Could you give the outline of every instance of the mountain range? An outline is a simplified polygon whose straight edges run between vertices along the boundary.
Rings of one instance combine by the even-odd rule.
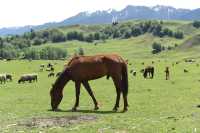
[[[102,11],[88,12],[82,12],[76,15],[66,19],[60,22],[45,23],[45,24],[34,26],[15,27],[5,28],[1,28],[0,31],[0,36],[5,35],[22,34],[31,30],[31,29],[38,30],[49,28],[53,28],[54,27],[71,25],[80,24],[98,24],[111,23],[113,19],[114,18],[118,20],[119,21],[123,21],[133,19],[149,19],[170,20],[200,20],[200,8],[191,10],[192,9],[179,9],[169,6],[164,6],[158,5],[153,7],[139,6],[132,6],[130,5],[119,11],[112,9]]]

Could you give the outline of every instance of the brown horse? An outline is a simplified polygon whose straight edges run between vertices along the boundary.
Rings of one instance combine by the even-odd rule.
[[[98,103],[88,82],[88,81],[97,79],[108,75],[112,77],[114,84],[115,85],[117,94],[116,101],[115,105],[113,109],[116,112],[119,106],[120,97],[121,93],[123,94],[124,104],[124,111],[127,111],[128,103],[127,99],[128,89],[128,84],[127,65],[126,63],[120,56],[112,54],[109,55],[105,55],[85,56],[77,56],[71,59],[52,86],[50,93],[51,99],[51,106],[53,111],[56,111],[63,97],[63,89],[67,82],[71,80],[75,82],[76,96],[76,101],[73,108],[72,107],[72,111],[76,111],[76,110],[79,105],[79,99],[81,82],[91,97],[94,103],[95,107],[94,110],[99,110]]]

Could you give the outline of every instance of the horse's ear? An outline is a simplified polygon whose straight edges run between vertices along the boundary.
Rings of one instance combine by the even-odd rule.
[[[125,60],[126,64],[128,64],[128,59]]]

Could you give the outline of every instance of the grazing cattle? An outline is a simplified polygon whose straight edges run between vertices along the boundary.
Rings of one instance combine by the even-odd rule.
[[[188,73],[189,71],[185,69],[184,68],[184,73]]]
[[[6,83],[6,75],[4,74],[0,74],[0,81],[1,85],[2,83]]]
[[[32,81],[36,81],[37,83],[37,74],[25,74],[23,75],[22,75],[18,81],[19,85],[22,81],[22,83],[25,83],[25,81],[29,81],[30,84]]]
[[[151,78],[155,77],[154,76],[154,67],[152,66],[147,66],[144,70],[143,76],[145,77],[143,78],[147,78],[149,76]]]
[[[48,77],[54,77],[55,75],[56,74],[52,72],[48,74]]]
[[[185,62],[190,63],[192,63],[196,61],[193,59],[185,59]]]
[[[56,75],[56,77],[60,76],[61,72],[58,72]]]
[[[6,61],[11,61],[12,59],[11,58],[7,58]]]
[[[12,75],[10,74],[6,74],[6,80],[12,81]]]
[[[169,80],[169,75],[170,77],[169,73],[170,75],[169,68],[170,67],[166,67],[165,71],[166,75],[166,80]]]
[[[127,65],[126,63],[120,56],[112,54],[107,55],[85,56],[79,56],[72,58],[70,62],[68,64],[64,69],[53,85],[50,91],[51,101],[51,106],[53,111],[56,111],[63,97],[63,89],[66,84],[71,80],[75,82],[76,97],[76,101],[72,109],[75,112],[79,104],[80,87],[82,83],[83,85],[91,97],[94,103],[95,107],[94,109],[97,110],[99,109],[98,103],[96,99],[90,86],[88,81],[98,79],[104,76],[110,75],[109,76],[113,78],[114,86],[115,84],[117,94],[116,101],[115,105],[113,109],[115,111],[117,111],[119,107],[120,97],[121,93],[123,94],[124,104],[124,111],[128,111],[128,102],[127,98],[128,92],[128,82]],[[106,95],[112,96],[112,94],[108,94]]]

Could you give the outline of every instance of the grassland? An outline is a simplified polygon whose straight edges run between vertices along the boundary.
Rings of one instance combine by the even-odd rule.
[[[151,44],[155,41],[160,42],[166,46],[174,46],[174,44],[182,45],[194,35],[199,34],[199,31],[188,28],[193,33],[188,33],[183,40],[179,40],[166,37],[162,38],[154,37],[150,34],[146,34],[141,36],[128,39],[108,40],[104,43],[99,43],[95,45],[92,43],[86,43],[75,41],[71,41],[63,43],[42,45],[36,47],[39,48],[48,46],[59,47],[67,50],[70,55],[73,55],[74,51],[82,47],[87,55],[91,55],[101,53],[117,53],[129,60],[129,71],[134,68],[137,72],[136,78],[129,74],[129,92],[128,97],[130,106],[128,112],[124,113],[119,112],[115,113],[111,111],[114,105],[116,96],[114,87],[112,80],[100,79],[90,82],[96,96],[100,104],[100,111],[92,111],[93,107],[92,101],[82,86],[81,90],[80,105],[78,113],[69,111],[73,105],[75,98],[74,85],[72,81],[65,87],[64,94],[64,98],[59,107],[64,111],[58,112],[49,111],[50,107],[50,99],[49,92],[51,85],[55,80],[55,78],[47,78],[48,72],[39,72],[39,65],[48,63],[49,62],[56,63],[55,68],[56,72],[61,71],[66,61],[31,61],[19,60],[7,62],[0,60],[0,73],[6,72],[14,74],[14,81],[0,86],[0,132],[75,132],[91,133],[95,132],[112,133],[118,132],[155,133],[167,133],[172,132],[183,133],[200,132],[200,108],[196,107],[200,104],[200,69],[196,64],[200,62],[199,57],[198,46],[192,47],[188,49],[180,48],[179,47],[171,51],[166,51],[156,55],[151,55]],[[21,122],[31,121],[33,119],[74,116],[80,116],[78,115],[95,116],[98,118],[93,121],[70,124],[63,127],[53,126],[44,128],[40,127],[23,126],[15,125]],[[22,73],[39,73],[39,79],[37,83],[33,83],[17,84],[17,80]],[[153,60],[156,72],[154,79],[144,79],[139,71],[147,65],[150,65]],[[188,22],[178,22],[168,22],[167,26],[173,28],[179,28],[183,29],[186,24],[188,27]],[[170,80],[166,82],[164,70],[166,66],[170,66]],[[183,58],[196,58],[196,63],[184,63]],[[187,69],[189,73],[184,73],[182,69]],[[178,64],[171,66],[177,61],[182,61]],[[120,110],[122,110],[122,101],[121,106]],[[144,61],[145,65],[141,64]]]

